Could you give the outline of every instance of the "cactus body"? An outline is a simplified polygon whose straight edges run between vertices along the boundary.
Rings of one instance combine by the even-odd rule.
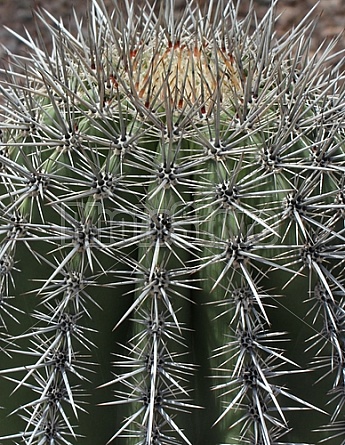
[[[2,345],[3,363],[0,370],[5,390],[23,394],[12,415],[21,417],[21,424],[9,423],[12,430],[0,432],[3,442],[48,445],[77,443],[106,441],[142,445],[195,444],[274,444],[311,443],[325,437],[335,444],[344,443],[343,405],[344,381],[344,200],[344,90],[339,75],[323,66],[332,47],[328,47],[320,57],[308,55],[309,27],[306,20],[284,39],[274,41],[274,5],[260,24],[252,11],[240,22],[233,2],[211,2],[208,13],[189,2],[180,21],[174,19],[172,2],[162,7],[158,17],[149,5],[139,14],[126,2],[126,14],[107,12],[102,0],[94,0],[90,6],[86,37],[81,23],[76,37],[52,17],[38,16],[53,36],[52,55],[28,38],[29,57],[15,57],[0,86],[2,92],[0,213],[1,221],[0,265]],[[94,431],[87,429],[86,408],[82,391],[95,393],[97,385],[103,398],[91,397],[112,418],[101,417]],[[319,398],[310,394],[314,381],[319,382]],[[109,373],[110,351],[114,352],[113,375]],[[302,429],[294,412],[303,419]],[[285,351],[287,337],[292,345]],[[324,401],[331,402],[325,413]]]

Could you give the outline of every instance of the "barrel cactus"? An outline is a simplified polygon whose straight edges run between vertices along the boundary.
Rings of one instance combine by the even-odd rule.
[[[76,17],[76,36],[47,12],[38,13],[38,21],[52,37],[52,51],[46,49],[41,36],[22,38],[28,47],[27,56],[10,55],[10,66],[2,73],[1,88],[0,214],[1,346],[0,440],[4,443],[40,444],[113,443],[157,445],[198,444],[303,444],[321,441],[344,445],[345,359],[344,328],[345,190],[345,113],[343,80],[336,67],[329,68],[332,43],[310,56],[309,47],[313,23],[307,18],[288,35],[276,39],[274,3],[259,23],[252,8],[244,19],[238,19],[236,5],[230,1],[211,2],[205,11],[190,0],[180,18],[175,18],[173,0],[155,9],[148,3],[139,11],[128,1],[109,12],[102,0],[93,0],[84,22]]]

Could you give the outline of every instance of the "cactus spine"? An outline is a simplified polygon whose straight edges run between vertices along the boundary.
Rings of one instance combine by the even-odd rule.
[[[1,434],[3,442],[45,445],[74,444],[84,433],[77,420],[85,415],[83,389],[105,388],[109,397],[99,404],[113,408],[114,420],[109,426],[105,420],[95,427],[109,432],[109,442],[149,445],[190,444],[293,444],[326,438],[344,444],[344,275],[344,168],[344,90],[338,70],[325,68],[333,45],[309,58],[309,26],[307,19],[281,40],[274,40],[274,3],[260,24],[252,11],[240,22],[233,2],[211,2],[207,12],[189,1],[181,18],[175,21],[172,1],[161,8],[158,17],[148,3],[140,13],[126,0],[124,16],[115,4],[113,13],[108,13],[102,0],[93,0],[89,11],[86,37],[80,21],[76,37],[48,13],[37,16],[52,35],[53,49],[51,54],[27,35],[28,57],[11,56],[12,64],[1,83],[1,168],[0,205],[1,227],[0,266],[2,345],[4,386],[27,398],[12,411],[22,419],[18,430]],[[96,370],[94,360],[106,347],[107,339],[114,339],[114,376]],[[295,427],[293,413],[311,411],[324,426],[312,435]],[[298,380],[327,382],[319,389],[326,394],[322,399],[298,392]],[[308,339],[305,364],[297,342]],[[285,352],[281,344],[290,334],[294,347]],[[97,306],[105,309],[99,324],[90,321],[98,313]],[[87,433],[85,443],[101,440],[99,434]],[[115,327],[114,334],[105,330],[110,319]],[[331,402],[325,413],[324,400]]]

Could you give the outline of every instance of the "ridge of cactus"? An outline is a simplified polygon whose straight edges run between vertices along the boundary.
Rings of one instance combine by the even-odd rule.
[[[304,445],[315,443],[344,444],[345,364],[344,321],[345,197],[345,134],[344,77],[338,66],[329,67],[334,41],[311,56],[309,48],[314,25],[309,14],[296,28],[280,39],[274,34],[276,1],[272,1],[262,21],[258,21],[252,5],[245,19],[238,18],[238,3],[211,0],[206,10],[189,0],[180,17],[174,16],[174,0],[151,6],[148,0],[141,10],[128,0],[108,11],[103,0],[91,0],[84,20],[75,17],[77,31],[74,36],[62,22],[42,10],[37,15],[37,38],[17,36],[28,46],[26,56],[9,55],[9,66],[0,73],[0,326],[1,330],[0,401],[0,442],[30,445],[72,445],[78,443],[123,443],[129,445]],[[41,33],[51,34],[52,50],[46,48]]]

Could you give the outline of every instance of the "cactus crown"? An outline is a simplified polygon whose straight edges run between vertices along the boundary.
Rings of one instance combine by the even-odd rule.
[[[110,442],[150,445],[202,444],[291,444],[310,439],[294,427],[290,411],[323,413],[318,399],[290,390],[305,367],[330,385],[331,414],[317,434],[338,438],[343,434],[344,376],[344,198],[344,87],[337,68],[327,69],[332,44],[310,58],[308,17],[288,35],[276,40],[274,33],[274,1],[260,23],[252,9],[242,21],[233,2],[211,2],[206,12],[189,0],[180,18],[174,17],[174,1],[165,2],[158,13],[147,3],[139,13],[129,1],[109,14],[102,0],[92,0],[86,22],[77,22],[76,36],[45,11],[37,17],[52,36],[52,53],[29,35],[24,40],[30,50],[26,57],[13,56],[1,82],[0,213],[0,319],[3,332],[3,354],[19,361],[1,367],[0,373],[20,391],[27,389],[30,396],[13,411],[22,418],[21,429],[3,434],[1,440],[30,445],[74,444],[79,436],[75,423],[85,413],[80,389],[89,378],[94,386],[116,389],[105,403],[117,414],[105,431]],[[96,347],[109,342],[106,320],[115,325],[114,377],[90,377]],[[287,329],[294,340],[309,339],[305,363],[301,363],[301,349],[285,352],[281,345]],[[97,306],[106,308],[98,327],[89,319],[97,317]],[[84,427],[88,441],[102,440]]]

